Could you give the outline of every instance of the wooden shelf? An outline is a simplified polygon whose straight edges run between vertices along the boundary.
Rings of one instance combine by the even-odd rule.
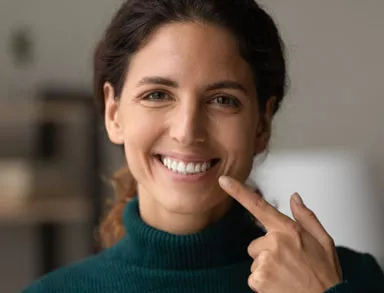
[[[87,108],[84,106],[80,107],[75,104],[63,101],[54,101],[48,102],[34,101],[33,104],[30,100],[29,102],[17,102],[13,103],[9,102],[0,102],[0,123],[7,123],[15,121],[30,122],[46,122],[75,123],[84,122],[89,116],[87,113]]]
[[[53,197],[38,197],[28,200],[18,202],[5,199],[0,197],[0,224],[30,224],[53,223],[64,224],[74,222],[84,222],[92,220],[92,201],[83,196]]]

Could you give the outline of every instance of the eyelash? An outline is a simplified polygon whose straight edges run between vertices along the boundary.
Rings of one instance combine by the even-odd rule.
[[[225,107],[233,107],[238,108],[242,105],[241,104],[238,99],[235,98],[230,96],[225,96],[221,95],[223,96],[217,96],[210,100],[210,103],[214,104],[223,105]],[[219,103],[218,100],[219,99],[227,99],[225,100],[230,101],[230,104]],[[212,102],[216,100],[218,102]]]
[[[149,93],[144,96],[142,100],[153,101],[157,102],[158,101],[169,100],[170,98],[168,93],[161,91],[155,91],[150,93]],[[155,94],[159,94],[167,96],[167,99],[151,99],[150,96]]]
[[[218,95],[218,96],[212,98],[209,102],[210,104],[214,104],[221,105],[225,107],[232,107],[239,108],[241,105],[240,101],[236,98],[229,96],[222,95]],[[166,100],[170,100],[171,98],[167,92],[161,91],[156,91],[149,93],[143,97],[143,101],[144,100],[152,102],[161,102]],[[163,97],[166,96],[166,98],[164,98],[154,99],[149,97],[155,94],[159,94],[163,96]],[[230,102],[230,104],[220,103],[219,104],[218,99],[225,99]]]

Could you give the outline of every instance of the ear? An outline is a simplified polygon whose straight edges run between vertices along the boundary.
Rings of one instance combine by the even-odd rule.
[[[115,144],[123,144],[124,142],[123,136],[123,132],[119,115],[119,100],[115,96],[115,92],[113,86],[108,82],[106,82],[103,87],[105,107],[105,124],[108,136],[111,142]]]
[[[256,133],[254,154],[258,154],[266,150],[267,147],[270,139],[271,133],[272,120],[276,103],[276,98],[277,97],[273,96],[267,100],[265,111],[260,117]]]

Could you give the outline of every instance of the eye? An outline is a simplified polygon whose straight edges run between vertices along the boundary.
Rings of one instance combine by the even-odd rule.
[[[216,104],[221,105],[225,107],[234,107],[236,108],[240,107],[241,104],[238,99],[232,97],[226,96],[217,96],[210,101],[212,104]]]
[[[143,100],[152,101],[160,101],[169,100],[170,98],[168,94],[164,92],[158,91],[154,92],[152,92],[143,97]]]

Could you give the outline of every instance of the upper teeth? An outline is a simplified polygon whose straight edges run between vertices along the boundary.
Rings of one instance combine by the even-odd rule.
[[[174,172],[180,173],[183,174],[192,174],[201,173],[207,171],[211,166],[211,161],[204,162],[198,163],[188,162],[178,161],[174,159],[167,157],[161,157],[161,160],[164,165],[169,169]]]

